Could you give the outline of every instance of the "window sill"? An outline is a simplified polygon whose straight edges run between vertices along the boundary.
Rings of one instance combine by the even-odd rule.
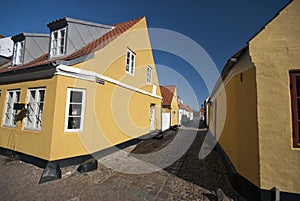
[[[83,130],[81,129],[73,129],[71,130],[64,130],[65,133],[74,133],[83,132]]]
[[[134,72],[133,74],[129,72],[125,71],[125,72],[133,77],[134,77]]]
[[[25,126],[23,130],[26,131],[33,131],[40,132],[41,130],[42,129],[29,128],[25,128]]]

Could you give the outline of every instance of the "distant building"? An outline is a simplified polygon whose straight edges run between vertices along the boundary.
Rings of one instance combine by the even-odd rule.
[[[178,104],[179,110],[179,125],[183,124],[181,123],[186,123],[186,121],[194,120],[193,119],[193,112],[189,106],[183,103],[182,99]]]
[[[162,131],[164,131],[170,128],[171,127],[173,128],[178,126],[178,102],[177,91],[176,86],[160,86],[161,94],[163,99],[162,104]]]

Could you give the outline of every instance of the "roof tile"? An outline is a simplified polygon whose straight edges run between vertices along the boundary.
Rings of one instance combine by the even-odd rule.
[[[162,104],[163,106],[167,106],[171,105],[175,90],[176,86],[160,86],[160,88],[163,100]]]

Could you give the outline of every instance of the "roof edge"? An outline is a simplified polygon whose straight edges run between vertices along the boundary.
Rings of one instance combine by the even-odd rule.
[[[60,23],[67,24],[69,22],[80,24],[86,25],[99,27],[108,29],[112,29],[113,27],[114,26],[102,24],[94,22],[92,22],[84,20],[77,19],[69,17],[64,17],[59,19],[58,19],[47,24],[47,27],[51,29],[56,25]]]
[[[290,0],[290,2],[288,3],[279,10],[273,17],[264,24],[262,28],[247,41],[247,44],[249,44],[249,42],[250,42],[265,29],[265,27],[273,21],[276,17],[280,15],[280,13],[288,7],[294,0]]]

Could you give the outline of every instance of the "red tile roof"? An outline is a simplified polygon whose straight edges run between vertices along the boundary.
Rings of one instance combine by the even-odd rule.
[[[113,29],[108,32],[97,39],[93,41],[84,47],[75,52],[71,54],[61,58],[51,59],[48,58],[48,54],[45,54],[38,58],[26,64],[14,67],[8,67],[0,69],[0,73],[8,72],[26,68],[34,67],[42,65],[49,64],[56,61],[57,60],[65,60],[67,61],[75,59],[80,57],[85,56],[93,52],[97,51],[101,49],[107,45],[119,36],[130,28],[132,27],[144,17],[140,17],[135,19],[121,23],[115,24]]]
[[[171,105],[175,90],[176,86],[160,86],[160,88],[163,100],[162,104],[163,106],[167,106]]]
[[[180,102],[178,105],[180,109],[183,109],[190,112],[193,112],[191,108],[187,105],[185,105],[185,104]]]

